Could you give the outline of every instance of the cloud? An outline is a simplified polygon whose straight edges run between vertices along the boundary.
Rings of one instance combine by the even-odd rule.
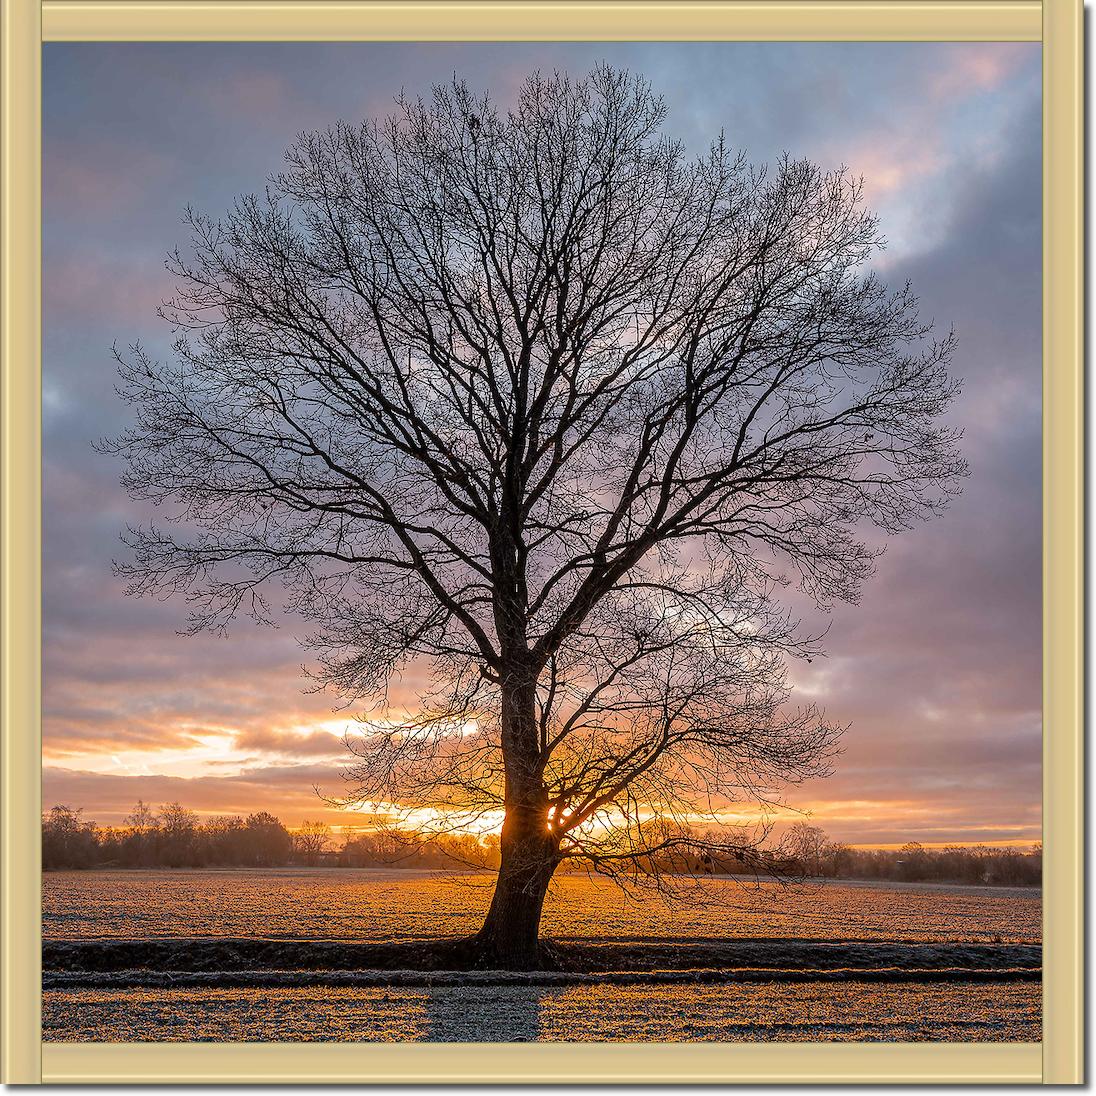
[[[937,244],[909,256],[893,272],[921,290],[925,313],[956,325],[960,345],[954,366],[966,385],[953,419],[965,428],[964,448],[973,468],[963,494],[941,519],[891,540],[859,607],[836,610],[829,622],[829,658],[795,670],[796,680],[839,719],[852,724],[835,777],[801,791],[806,798],[874,798],[894,802],[891,822],[878,811],[828,817],[829,824],[863,840],[901,840],[902,827],[941,839],[987,839],[995,834],[1035,839],[1039,832],[1041,781],[1041,580],[1040,121],[1035,102],[1013,120],[1004,144],[1010,152],[996,163],[950,169],[953,204]],[[925,815],[903,814],[897,799],[909,798]]]
[[[111,219],[121,217],[147,194],[150,188],[164,186],[170,174],[172,162],[170,157],[145,145],[101,132],[94,136],[86,134],[80,138],[47,139],[43,151],[43,213],[47,229],[53,217]]]
[[[911,183],[936,174],[946,162],[940,141],[906,132],[900,135],[874,136],[865,139],[862,144],[851,149],[846,155],[848,167],[853,174],[863,179],[867,201],[873,205],[907,188]]]
[[[958,46],[945,55],[939,68],[929,79],[929,93],[932,98],[945,100],[957,96],[968,96],[975,92],[982,93],[997,89],[1029,62],[1033,51],[1032,46],[1025,43],[966,43]]]
[[[290,765],[253,768],[246,776],[181,778],[156,774],[136,776],[90,773],[50,765],[43,768],[43,803],[46,809],[55,804],[83,807],[86,817],[102,825],[119,825],[139,799],[157,806],[177,800],[203,817],[218,815],[243,815],[266,810],[278,816],[286,826],[295,827],[306,819],[320,819],[336,825],[355,825],[355,814],[332,807],[315,791],[316,786],[327,795],[339,795],[344,788],[336,765]]]
[[[311,756],[345,758],[348,752],[342,737],[327,731],[297,732],[264,728],[257,728],[236,734],[235,746],[242,750],[254,750],[262,753],[301,757]]]
[[[154,307],[171,290],[161,257],[180,240],[179,212],[188,203],[217,214],[237,193],[259,188],[297,131],[386,111],[401,86],[414,95],[458,72],[505,95],[534,67],[585,71],[602,58],[643,71],[667,97],[669,129],[697,153],[722,129],[755,160],[770,162],[784,150],[863,173],[891,245],[882,268],[892,283],[911,278],[926,315],[959,332],[956,369],[967,385],[954,413],[973,472],[962,497],[943,518],[892,540],[860,604],[820,617],[798,602],[809,627],[828,627],[828,658],[793,667],[798,699],[818,701],[850,728],[835,777],[789,792],[836,836],[865,842],[1038,835],[1040,798],[1040,169],[1039,48],[1034,44],[661,43],[371,44],[48,43],[44,49],[44,392],[44,727],[47,801],[83,805],[101,821],[120,820],[135,799],[182,802],[208,812],[272,809],[292,824],[321,811],[311,785],[339,788],[335,697],[307,693],[294,626],[274,632],[241,625],[227,638],[182,636],[186,608],[174,602],[128,600],[109,570],[123,525],[149,517],[119,491],[117,463],[91,453],[90,441],[123,428],[129,416],[112,391],[111,344],[140,340],[166,354],[168,333]],[[411,706],[424,677],[413,667],[392,693],[394,706]]]
[[[153,316],[161,302],[171,294],[173,284],[164,267],[162,255],[150,255],[141,259],[102,252],[87,254],[71,252],[45,265],[43,280],[43,306],[47,317],[64,317],[64,322],[69,324],[92,318],[98,323],[109,322],[123,326],[134,311]]]

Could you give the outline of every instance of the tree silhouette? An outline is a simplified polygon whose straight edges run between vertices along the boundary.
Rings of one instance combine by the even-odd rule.
[[[304,820],[297,832],[292,835],[294,849],[302,858],[307,865],[314,866],[319,863],[324,854],[329,850],[331,843],[331,829],[325,822]]]
[[[855,178],[785,157],[770,172],[751,166],[719,139],[698,159],[661,133],[665,107],[643,79],[602,66],[584,79],[532,74],[507,112],[456,80],[425,101],[401,97],[389,119],[300,136],[263,195],[240,198],[220,221],[189,213],[193,247],[169,260],[180,289],[163,310],[178,330],[171,362],[154,361],[139,345],[120,358],[123,394],[136,410],[136,426],[104,446],[125,456],[129,494],[163,507],[168,524],[129,530],[133,558],[119,566],[134,594],[185,594],[193,629],[221,630],[242,611],[269,622],[288,612],[308,619],[321,679],[351,701],[378,700],[409,661],[433,666],[420,710],[403,719],[382,711],[355,739],[348,800],[390,812],[406,806],[449,827],[502,810],[501,866],[491,910],[473,946],[483,961],[517,967],[536,963],[541,902],[560,862],[584,858],[598,872],[635,872],[655,855],[760,857],[748,835],[725,829],[698,842],[695,818],[734,803],[765,801],[775,786],[828,772],[839,730],[812,707],[788,712],[785,658],[815,651],[776,596],[794,581],[820,606],[856,599],[878,551],[863,529],[894,533],[942,508],[964,471],[954,430],[939,421],[958,389],[946,370],[953,339],[933,340],[908,286],[891,291],[865,266],[882,243]]]

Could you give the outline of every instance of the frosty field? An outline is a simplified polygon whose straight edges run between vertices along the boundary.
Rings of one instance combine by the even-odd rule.
[[[44,875],[43,924],[45,951],[44,1037],[49,1040],[635,1040],[1037,1040],[1040,1036],[1039,952],[1041,900],[1038,890],[833,882],[794,887],[710,880],[705,901],[695,894],[673,907],[653,895],[631,899],[609,884],[576,876],[559,878],[546,906],[545,933],[588,956],[605,956],[599,973],[552,972],[521,976],[363,967],[378,947],[473,932],[490,897],[490,875],[404,871],[297,869],[276,871],[63,872]]]
[[[43,935],[48,938],[179,936],[244,936],[371,940],[458,935],[475,931],[490,899],[494,878],[491,874],[371,869],[276,869],[263,871],[118,871],[46,873],[43,878]],[[629,897],[609,883],[574,875],[558,877],[546,903],[543,932],[551,937],[644,938],[802,937],[825,939],[1039,941],[1041,921],[1041,893],[1032,889],[848,882],[813,883],[791,886],[713,878],[705,883],[706,900],[699,895],[674,906],[649,893]]]

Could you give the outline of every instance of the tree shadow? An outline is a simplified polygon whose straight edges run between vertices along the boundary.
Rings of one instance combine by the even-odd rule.
[[[446,985],[430,987],[426,992],[423,1040],[431,1042],[536,1042],[541,1036],[541,1002],[553,987],[532,985],[509,985],[475,986]]]

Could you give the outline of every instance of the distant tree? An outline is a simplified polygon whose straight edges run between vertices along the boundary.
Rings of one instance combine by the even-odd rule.
[[[153,808],[139,799],[133,810],[122,822],[126,832],[120,840],[120,849],[123,860],[128,866],[150,866],[157,861],[157,843],[156,838],[159,828],[159,821]]]
[[[197,859],[197,815],[177,802],[162,805],[158,818],[156,837],[159,863],[171,867],[195,866]]]
[[[371,834],[352,832],[345,835],[343,845],[338,854],[338,863],[344,867],[363,867],[372,866],[379,861]]]
[[[243,819],[237,816],[219,816],[209,820],[200,827],[199,839],[202,849],[203,862],[219,865],[239,865],[247,862],[246,845],[246,829]]]
[[[824,830],[800,820],[789,828],[785,842],[787,853],[796,861],[802,874],[816,877],[822,874],[823,857],[827,844],[827,838]]]
[[[900,878],[911,881],[918,881],[925,878],[928,867],[928,858],[921,842],[912,841],[904,844],[900,849],[901,859],[898,864],[901,868]]]
[[[159,819],[151,806],[139,799],[130,814],[124,818],[123,825],[135,833],[144,835],[154,833],[159,827]]]
[[[279,819],[267,812],[258,812],[248,816],[245,823],[242,843],[247,862],[259,866],[274,866],[285,864],[290,858],[293,848],[293,839]]]
[[[793,580],[820,606],[857,599],[881,544],[864,530],[895,533],[943,508],[964,471],[954,428],[940,423],[958,388],[947,372],[953,339],[932,340],[908,286],[889,290],[867,267],[882,242],[856,178],[785,157],[770,171],[752,167],[719,138],[697,159],[660,132],[666,109],[642,79],[603,66],[582,80],[533,74],[506,111],[456,81],[424,101],[401,98],[392,118],[301,136],[263,196],[242,197],[220,221],[191,213],[192,250],[169,261],[180,287],[163,311],[179,332],[169,363],[136,348],[120,359],[123,395],[136,411],[136,426],[102,447],[125,458],[129,494],[161,507],[167,523],[128,532],[133,557],[119,566],[133,595],[185,595],[193,629],[223,630],[241,611],[272,623],[283,610],[310,620],[322,680],[351,700],[386,697],[389,680],[411,659],[431,663],[435,678],[416,715],[373,721],[357,740],[347,802],[433,810],[445,827],[503,810],[500,875],[487,919],[470,947],[484,964],[534,966],[543,896],[562,862],[623,874],[670,851],[770,863],[737,834],[701,849],[688,822],[702,809],[771,801],[777,786],[828,773],[839,728],[812,707],[787,710],[786,656],[813,658],[818,646],[779,605],[778,591]],[[664,836],[651,843],[650,815],[665,817]]]
[[[845,876],[850,872],[853,861],[853,850],[846,843],[827,840],[822,847],[821,858],[825,875],[835,878]]]
[[[312,866],[318,864],[324,853],[328,851],[331,841],[331,831],[329,826],[321,821],[304,821],[301,826],[292,836],[293,846],[296,853],[305,864]]]
[[[51,808],[42,821],[42,864],[45,869],[52,870],[63,868],[92,868],[98,860],[97,831],[93,822],[83,820],[81,810],[59,805]]]

